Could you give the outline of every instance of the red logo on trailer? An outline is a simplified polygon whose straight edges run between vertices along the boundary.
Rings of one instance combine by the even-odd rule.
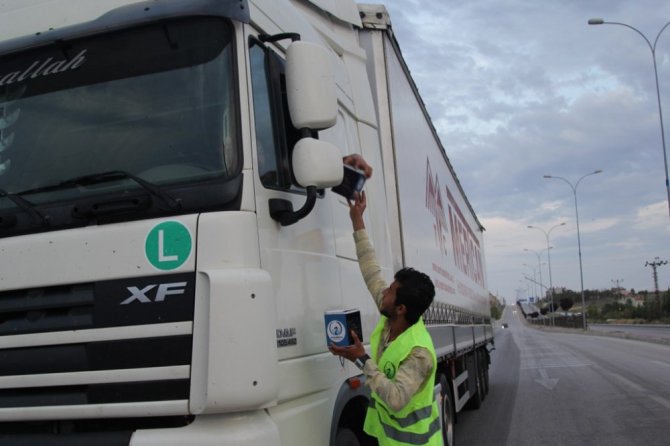
[[[443,255],[447,256],[447,240],[446,235],[448,228],[437,173],[434,177],[431,169],[429,160],[427,158],[426,183],[426,191],[425,206],[430,211],[434,218],[433,224],[436,244]]]

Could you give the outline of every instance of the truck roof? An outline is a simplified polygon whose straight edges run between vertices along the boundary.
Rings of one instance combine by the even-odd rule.
[[[217,15],[229,17],[249,24],[248,0],[65,0],[6,0],[0,3],[0,54],[53,42],[60,39],[68,39],[129,26],[149,21],[164,19],[180,15]]]

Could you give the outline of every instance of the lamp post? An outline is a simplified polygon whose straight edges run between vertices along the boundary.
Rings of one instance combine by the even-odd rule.
[[[540,287],[540,293],[542,293],[542,286],[543,282],[542,278],[541,257],[541,252],[537,252],[537,251],[525,248],[524,247],[524,251],[530,252],[536,255],[538,260],[539,281]]]
[[[549,251],[554,248],[550,246],[548,248],[544,248],[539,251],[540,255],[540,259],[544,253],[546,250],[547,254],[549,260]],[[544,287],[546,292],[548,289],[545,285]],[[545,263],[541,263],[541,265],[548,265]],[[546,298],[546,295],[545,296]]]
[[[525,266],[533,270],[533,277],[534,278],[530,279],[524,275],[524,276],[532,285],[532,291],[534,296],[532,297],[538,297],[537,290],[536,285],[537,287],[536,272],[537,272],[534,266],[533,266],[529,264],[523,263],[523,266]]]
[[[528,228],[540,230],[545,236],[547,245],[548,265],[550,285],[551,311],[552,311],[551,316],[552,326],[556,325],[555,324],[554,315],[555,310],[554,295],[552,276],[550,254],[550,243],[549,238],[552,231],[557,228],[567,224],[563,222],[554,226],[547,231],[542,228],[533,225],[529,225]]]
[[[665,175],[665,182],[668,205],[669,216],[670,214],[670,183],[668,175],[668,165],[665,139],[663,118],[659,85],[656,55],[656,46],[660,37],[663,32],[670,24],[668,21],[660,30],[656,36],[653,45],[647,37],[640,31],[634,27],[624,23],[616,22],[607,22],[600,18],[593,18],[588,20],[588,25],[603,25],[603,24],[624,26],[634,31],[644,39],[648,46],[651,52],[655,77],[655,82],[659,115],[661,133]]]
[[[596,170],[596,171],[586,174],[579,178],[574,185],[565,178],[551,175],[544,175],[544,179],[560,179],[569,185],[573,192],[575,207],[576,221],[578,244],[579,265],[580,273],[581,293],[582,309],[583,329],[587,330],[586,321],[586,314],[584,290],[583,279],[582,257],[581,250],[581,245],[579,223],[577,196],[577,188],[579,184],[585,177],[601,173],[603,170]]]

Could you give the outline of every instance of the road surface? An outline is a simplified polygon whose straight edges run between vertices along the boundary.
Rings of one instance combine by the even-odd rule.
[[[589,331],[595,334],[601,333],[643,340],[666,343],[670,344],[670,325],[614,324],[588,324]]]
[[[521,313],[508,306],[501,321],[510,324],[508,329],[496,329],[495,337],[496,349],[492,354],[490,377],[490,391],[480,410],[460,412],[456,429],[456,445],[485,445],[534,446],[538,445],[667,446],[670,441],[670,346],[621,338],[539,330],[526,326],[519,318]]]

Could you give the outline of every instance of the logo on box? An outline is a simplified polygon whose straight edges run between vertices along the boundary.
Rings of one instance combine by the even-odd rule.
[[[355,344],[350,332],[353,330],[362,342],[363,338],[361,327],[361,318],[359,310],[355,309],[350,309],[346,310],[337,310],[327,311],[324,315],[324,321],[327,340],[328,345],[347,346]]]
[[[333,320],[328,323],[327,328],[327,333],[328,339],[335,343],[338,343],[344,340],[346,333],[344,325],[338,320]]]

